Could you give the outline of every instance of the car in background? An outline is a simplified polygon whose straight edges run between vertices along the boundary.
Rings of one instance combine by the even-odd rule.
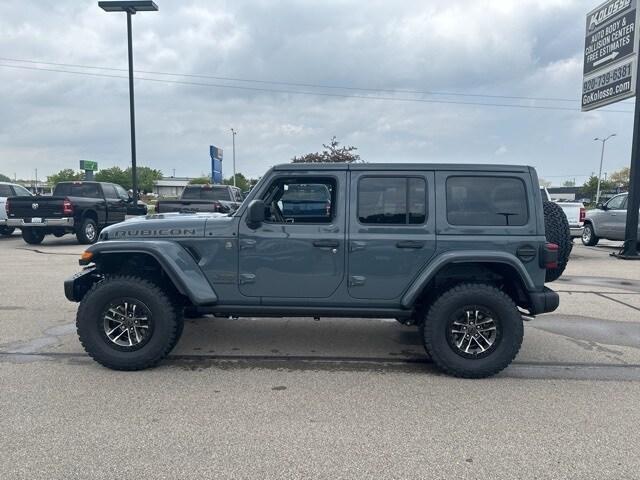
[[[279,200],[278,205],[286,221],[290,223],[299,222],[313,223],[315,221],[330,217],[331,213],[331,194],[329,186],[322,184],[290,184],[287,189],[283,191],[282,196]]]
[[[48,233],[60,237],[68,233],[74,233],[81,244],[90,244],[95,242],[101,229],[107,226],[124,221],[131,207],[129,195],[123,187],[117,184],[87,181],[59,182],[55,187],[52,196],[19,196],[8,199],[6,205],[8,227],[21,227],[23,240],[29,244],[40,244]]]
[[[15,230],[15,227],[11,227],[7,225],[7,218],[6,203],[8,198],[19,196],[32,196],[32,194],[25,188],[20,185],[4,182],[0,182],[0,236],[9,236],[13,234]]]
[[[604,204],[598,203],[595,209],[588,212],[585,219],[584,230],[582,236],[582,243],[587,246],[593,246],[597,245],[600,239],[619,241],[625,241],[625,236],[628,196],[627,192],[613,197]],[[638,232],[638,240],[640,244],[640,226]]]
[[[541,189],[541,193],[544,200],[552,201],[560,206],[566,217],[569,224],[571,237],[574,238],[578,238],[582,236],[583,232],[584,222],[586,214],[586,209],[583,203],[578,201],[574,202],[566,201],[556,201],[552,200],[547,188],[543,187]]]
[[[216,185],[206,184],[204,185],[190,185],[186,186],[180,198],[176,200],[159,200],[156,205],[155,209],[155,213],[169,213],[173,212],[184,213],[233,213],[242,203],[243,197],[240,189],[236,187],[228,185]]]

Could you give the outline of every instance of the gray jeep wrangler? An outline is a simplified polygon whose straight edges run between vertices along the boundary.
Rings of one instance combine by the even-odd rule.
[[[411,164],[284,164],[269,170],[234,214],[158,214],[104,228],[97,243],[86,249],[79,263],[87,268],[64,283],[67,299],[80,303],[76,324],[81,343],[91,357],[103,365],[117,370],[136,370],[154,366],[169,354],[181,336],[184,314],[211,314],[224,317],[250,316],[345,317],[395,318],[402,323],[419,326],[426,351],[441,370],[458,377],[477,378],[493,375],[507,367],[519,351],[523,338],[523,319],[557,309],[559,296],[545,286],[546,270],[557,268],[558,246],[546,240],[543,205],[535,169],[524,166]]]

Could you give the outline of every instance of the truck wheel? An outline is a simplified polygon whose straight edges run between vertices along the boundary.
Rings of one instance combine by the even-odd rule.
[[[484,378],[494,375],[508,366],[518,353],[523,339],[523,324],[521,316],[516,306],[509,296],[495,287],[484,284],[461,284],[446,291],[435,301],[427,313],[422,331],[425,348],[437,367],[453,376],[467,378]]]
[[[571,237],[570,228],[566,216],[559,205],[553,202],[545,201],[543,203],[544,210],[545,232],[547,241],[558,245],[558,259],[557,268],[546,270],[545,278],[545,282],[552,282],[560,278],[567,266],[573,245]]]
[[[79,244],[92,244],[96,242],[98,238],[98,230],[97,223],[93,219],[89,218],[85,218],[82,222],[76,234]]]
[[[26,243],[33,245],[41,244],[46,234],[38,229],[30,228],[22,228],[22,237]]]
[[[589,223],[585,223],[584,226],[582,235],[581,239],[584,246],[596,246],[599,241],[599,237],[595,233],[593,226]]]
[[[77,313],[76,324],[80,341],[87,353],[95,360],[106,367],[117,370],[139,370],[155,366],[164,358],[175,345],[181,317],[169,294],[153,283],[140,277],[130,276],[114,276],[95,284],[81,302]]]
[[[0,235],[5,236],[10,236],[14,233],[15,229],[16,228],[12,227],[3,226],[1,227],[0,228]]]

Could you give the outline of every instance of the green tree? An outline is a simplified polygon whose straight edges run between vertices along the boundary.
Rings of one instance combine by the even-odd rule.
[[[12,180],[8,177],[2,174],[0,174],[0,181],[3,182],[11,182]]]
[[[240,190],[244,192],[250,189],[252,185],[252,180],[248,179],[241,173],[236,173],[235,177],[236,179],[236,185]],[[233,176],[223,180],[223,183],[227,185],[233,185]]]
[[[311,153],[297,157],[297,156],[292,159],[292,163],[357,163],[361,161],[360,156],[355,153],[357,147],[353,146],[341,147],[335,136],[333,136],[329,145],[323,144],[324,150],[320,152]]]
[[[146,193],[153,191],[154,183],[159,180],[163,179],[163,175],[160,170],[149,168],[151,167],[137,167],[138,189]],[[128,168],[126,172],[128,173],[129,177],[131,177],[131,168]]]
[[[204,176],[200,176],[202,177],[195,178],[190,181],[189,184],[196,185],[205,185],[211,183],[211,181],[210,177]]]
[[[56,184],[60,182],[69,181],[78,181],[83,179],[83,175],[81,172],[77,172],[72,169],[63,169],[56,173],[47,177],[47,182],[51,184]]]
[[[120,167],[115,166],[110,168],[101,170],[95,174],[96,181],[103,182],[108,182],[118,184],[127,190],[131,188],[132,182],[130,173],[120,168]]]
[[[585,183],[581,189],[583,197],[590,198],[592,202],[595,202],[597,193],[598,177],[593,174]],[[616,187],[611,181],[602,179],[601,182],[601,192],[614,189]]]

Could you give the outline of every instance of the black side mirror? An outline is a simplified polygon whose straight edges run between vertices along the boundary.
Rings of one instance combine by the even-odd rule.
[[[265,203],[261,200],[252,200],[247,208],[246,217],[246,222],[249,227],[253,229],[257,228],[264,222],[265,218]]]

